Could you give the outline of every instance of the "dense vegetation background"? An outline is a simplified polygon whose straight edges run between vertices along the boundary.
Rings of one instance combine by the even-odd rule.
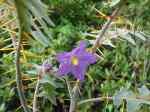
[[[88,71],[87,71],[85,80],[81,83],[79,101],[91,98],[113,96],[122,88],[126,88],[131,91],[136,95],[139,93],[139,88],[144,87],[143,91],[149,93],[150,85],[150,14],[150,0],[129,0],[124,4],[124,8],[120,12],[114,22],[115,26],[113,28],[125,29],[132,32],[136,31],[141,32],[140,38],[133,34],[131,36],[125,35],[123,40],[118,34],[118,39],[111,39],[114,46],[106,44],[99,49],[102,53],[98,53],[102,58],[95,64],[89,67]],[[23,87],[29,108],[32,108],[32,100],[38,72],[37,67],[38,65],[42,65],[43,61],[48,59],[49,62],[56,68],[59,66],[55,59],[55,56],[58,52],[69,51],[75,47],[80,40],[93,40],[95,37],[87,35],[92,32],[96,32],[101,29],[103,25],[116,6],[110,7],[111,0],[42,0],[48,7],[48,16],[56,26],[45,24],[41,25],[36,16],[42,16],[38,10],[41,5],[34,10],[37,15],[33,16],[35,24],[39,29],[38,31],[35,27],[32,28],[34,36],[29,35],[23,38],[23,41],[21,47],[21,68],[23,76],[22,78],[23,82]],[[17,91],[15,78],[16,74],[15,67],[15,47],[18,35],[18,20],[14,3],[8,0],[0,0],[0,112],[24,112],[20,105]],[[49,73],[41,80],[38,97],[38,103],[40,112],[67,112],[70,103],[68,90],[65,81],[56,78],[56,77]],[[87,103],[78,106],[78,112],[127,112],[127,101],[122,101],[120,105],[117,107],[112,100],[106,98],[101,101],[91,103]],[[128,112],[150,112],[150,105],[144,104],[134,111],[128,109]],[[67,77],[72,87],[75,83],[75,79],[71,76],[67,76]],[[130,108],[139,106],[137,103],[129,102]],[[150,95],[146,98],[150,101]],[[22,8],[21,13],[25,13]],[[89,48],[91,45],[90,41],[89,41]],[[121,90],[120,94],[123,94]],[[39,0],[36,1],[39,3]],[[37,9],[38,15],[36,12]],[[43,32],[41,33],[36,32]]]

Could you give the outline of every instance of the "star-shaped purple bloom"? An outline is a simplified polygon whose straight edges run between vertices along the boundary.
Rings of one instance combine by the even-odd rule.
[[[72,73],[77,79],[82,80],[84,79],[84,76],[88,66],[91,64],[95,63],[96,61],[96,57],[95,55],[91,53],[86,51],[86,42],[82,41],[81,41],[78,47],[74,49],[70,52],[67,52],[61,53],[57,55],[57,59],[60,64],[59,66],[58,73],[60,75],[65,75],[69,73]]]

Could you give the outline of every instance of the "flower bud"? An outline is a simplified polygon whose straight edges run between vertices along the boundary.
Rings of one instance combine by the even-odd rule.
[[[44,73],[47,73],[51,71],[52,69],[52,65],[50,64],[46,61],[42,64],[42,69]]]

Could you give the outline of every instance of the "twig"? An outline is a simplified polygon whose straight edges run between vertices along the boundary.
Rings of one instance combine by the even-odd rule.
[[[33,105],[33,112],[38,112],[37,105],[37,96],[39,89],[40,81],[40,77],[38,76],[37,82],[34,94]]]
[[[109,19],[107,21],[102,28],[102,29],[98,34],[95,42],[92,49],[92,53],[95,53],[97,49],[101,44],[104,36],[106,32],[109,28],[113,20],[116,16],[117,15],[121,8],[116,8],[113,12]]]
[[[30,110],[28,109],[25,97],[23,90],[22,79],[21,80],[22,76],[20,66],[20,55],[21,43],[23,35],[22,21],[20,20],[21,18],[20,11],[18,7],[20,5],[18,0],[15,0],[15,4],[17,9],[18,18],[19,24],[19,39],[17,48],[16,53],[16,64],[15,62],[16,66],[16,80],[18,92],[21,104],[25,112],[30,112]]]

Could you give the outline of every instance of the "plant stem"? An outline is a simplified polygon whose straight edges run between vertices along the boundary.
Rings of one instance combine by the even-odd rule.
[[[65,78],[65,80],[68,90],[70,98],[72,98],[71,88],[70,83],[69,83],[67,78]]]
[[[27,106],[25,96],[23,91],[22,78],[21,80],[22,76],[20,66],[20,50],[21,46],[20,48],[21,40],[22,35],[21,37],[21,35],[23,34],[20,34],[20,39],[19,37],[18,45],[16,53],[16,80],[18,92],[21,104],[24,109],[25,112],[29,112],[29,110]]]
[[[69,112],[76,112],[77,101],[78,97],[78,93],[79,83],[80,83],[78,79],[76,83],[76,84],[73,89],[72,92],[70,104]]]
[[[95,102],[102,101],[107,99],[108,100],[114,100],[114,97],[108,96],[109,97],[105,96],[103,97],[93,98],[84,100],[79,102],[78,105],[78,106],[83,104],[91,102]],[[142,103],[150,105],[150,103],[149,99],[147,99],[143,97],[139,97],[141,96],[137,97],[122,97],[118,99],[124,100],[128,100],[138,102],[142,102]]]
[[[20,65],[20,53],[21,45],[22,37],[25,35],[23,34],[22,21],[19,19],[21,18],[20,15],[21,17],[20,13],[21,13],[19,8],[17,7],[21,4],[19,4],[19,0],[15,0],[15,3],[17,11],[19,24],[19,37],[18,44],[16,52],[16,61],[15,59],[16,63],[15,61],[16,67],[16,80],[18,92],[20,100],[20,102],[25,112],[30,112],[30,111],[27,105],[25,97],[23,90],[22,79],[21,80],[22,77]]]
[[[98,47],[100,47],[100,45],[101,45],[104,38],[103,38],[106,32],[109,28],[113,20],[119,12],[121,8],[119,8],[119,7],[115,9],[110,17],[111,18],[107,20],[107,21],[103,26],[101,32],[100,30],[98,34],[95,42],[92,49],[92,53],[95,53]]]
[[[38,112],[37,105],[37,96],[39,88],[40,82],[40,77],[38,77],[36,86],[34,94],[33,105],[33,112]]]

